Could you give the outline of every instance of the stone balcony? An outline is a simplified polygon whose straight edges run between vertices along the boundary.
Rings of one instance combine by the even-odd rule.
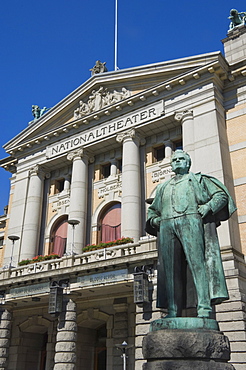
[[[91,273],[99,272],[107,270],[118,270],[124,267],[145,265],[157,259],[156,238],[154,237],[144,237],[137,243],[130,243],[123,245],[112,246],[108,248],[95,250],[77,255],[63,256],[62,258],[49,260],[30,264],[13,268],[2,268],[0,271],[1,286],[0,290],[4,290],[8,286],[15,286],[25,284],[34,284],[39,281],[56,279],[59,280],[69,276],[87,275]]]

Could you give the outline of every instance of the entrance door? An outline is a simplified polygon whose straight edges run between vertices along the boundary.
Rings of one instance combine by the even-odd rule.
[[[95,363],[94,370],[106,370],[107,353],[106,344],[107,332],[106,325],[104,325],[97,329],[96,337],[95,354]]]
[[[106,337],[107,335],[106,324],[99,324],[99,320],[89,320],[86,324],[91,327],[85,327],[79,326],[77,336],[77,359],[76,364],[78,369],[95,370],[107,370],[107,360]],[[98,329],[98,323],[100,326]]]
[[[47,333],[42,333],[24,332],[21,336],[21,344],[19,348],[18,359],[18,370],[45,370],[46,360],[46,350],[48,339]]]
[[[94,370],[106,370],[106,358],[107,352],[106,347],[99,347],[95,349],[95,363]]]
[[[48,335],[46,332],[43,336],[43,342],[41,350],[40,359],[40,365],[39,370],[45,370],[46,368],[46,364],[47,350],[46,350],[48,339]]]

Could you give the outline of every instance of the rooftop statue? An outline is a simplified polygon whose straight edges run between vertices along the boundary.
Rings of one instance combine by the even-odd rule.
[[[34,120],[38,119],[40,116],[41,109],[40,108],[38,105],[32,105],[32,114],[34,118]]]
[[[34,121],[41,117],[44,113],[48,111],[48,108],[44,107],[42,109],[37,105],[32,105],[32,114],[34,118]]]
[[[229,31],[241,25],[245,24],[246,16],[246,12],[240,12],[240,13],[235,9],[231,9],[230,14],[231,15],[227,18],[231,21],[229,28]]]
[[[220,249],[216,229],[220,222],[228,219],[236,209],[235,205],[225,186],[220,181],[213,177],[199,173],[195,174],[190,172],[191,160],[189,154],[181,150],[176,150],[171,159],[171,165],[175,176],[157,187],[156,195],[148,210],[148,219],[146,225],[146,232],[158,236],[159,261],[158,272],[157,301],[157,307],[168,309],[168,317],[181,316],[182,309],[187,307],[187,302],[191,300],[191,295],[195,292],[193,297],[196,304],[198,317],[209,318],[212,310],[211,303],[216,304],[228,299],[228,293],[220,253]]]
[[[99,60],[97,60],[95,66],[91,69],[90,69],[92,77],[95,74],[106,72],[108,71],[106,67],[106,62],[103,63]]]

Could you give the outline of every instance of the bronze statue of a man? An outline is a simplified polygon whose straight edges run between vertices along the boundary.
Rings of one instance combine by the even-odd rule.
[[[171,165],[175,176],[157,187],[156,195],[148,211],[148,218],[145,231],[155,236],[158,232],[159,253],[157,307],[168,308],[168,317],[180,316],[184,304],[185,296],[183,287],[186,282],[187,273],[184,267],[188,265],[196,291],[198,317],[210,317],[212,303],[216,304],[228,299],[228,294],[221,260],[220,251],[216,229],[220,222],[229,218],[236,209],[233,201],[224,185],[217,179],[200,173],[196,174],[189,172],[191,161],[189,154],[181,150],[176,150],[171,159]]]

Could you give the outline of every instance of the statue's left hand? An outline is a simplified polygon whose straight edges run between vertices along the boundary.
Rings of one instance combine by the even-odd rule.
[[[153,227],[157,227],[155,228],[159,229],[161,220],[161,217],[156,217],[154,218],[153,218],[151,222]]]
[[[205,204],[203,205],[199,205],[198,207],[198,211],[202,218],[203,218],[208,214],[211,209],[210,209],[209,205]]]

